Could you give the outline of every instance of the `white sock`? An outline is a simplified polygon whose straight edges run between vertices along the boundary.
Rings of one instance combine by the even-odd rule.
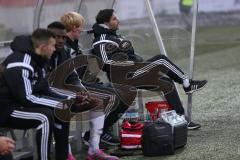
[[[93,154],[98,150],[99,150],[100,137],[102,133],[102,128],[103,130],[105,116],[103,112],[99,113],[101,112],[95,112],[91,113],[92,118],[90,122],[90,144],[88,152],[89,154]]]
[[[68,144],[69,148],[68,146],[69,150],[68,148],[68,153],[72,155],[72,152],[70,143]]]
[[[190,84],[189,79],[184,79],[183,82],[183,86],[186,88],[190,86]]]

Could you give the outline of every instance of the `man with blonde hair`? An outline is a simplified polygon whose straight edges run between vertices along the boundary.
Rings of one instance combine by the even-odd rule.
[[[65,54],[66,52],[68,58],[73,58],[80,54],[81,54],[81,52],[78,45],[78,39],[80,38],[80,34],[83,28],[85,19],[79,14],[75,12],[67,12],[61,17],[61,21],[62,23],[65,27],[67,32],[67,36],[65,44]],[[100,136],[101,136],[104,124],[104,122],[105,114],[103,110],[101,114],[100,117],[98,112],[92,111],[90,117],[91,115],[90,128],[91,132],[90,137],[90,144],[87,157],[87,160],[93,160],[97,159],[108,160],[118,160],[118,157],[108,155],[101,150],[99,148]],[[108,108],[112,108],[114,104],[115,96],[111,95],[108,91],[104,92],[99,92],[99,87],[94,87],[98,88],[96,90],[92,87],[85,86],[87,87],[87,89],[83,86],[78,74],[77,75],[75,71],[70,75],[72,79],[68,81],[68,83],[76,85],[83,87],[87,94],[93,95],[97,95],[99,98],[103,99],[107,97],[108,97],[108,104],[106,105]],[[83,72],[78,70],[78,73]],[[98,116],[95,115],[97,114]]]
[[[75,12],[67,12],[61,17],[61,21],[65,27],[67,32],[67,38],[66,45],[67,49],[69,49],[71,57],[75,57],[76,55],[81,54],[79,51],[78,40],[80,36],[80,34],[84,26],[85,21],[83,17],[79,14]]]

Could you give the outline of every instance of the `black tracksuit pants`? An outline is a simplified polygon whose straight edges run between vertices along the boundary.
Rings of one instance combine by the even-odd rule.
[[[109,85],[105,84],[106,85],[98,84],[84,84],[89,91],[91,93],[95,92],[97,95],[105,93],[106,94],[104,95],[109,97],[109,102],[108,102],[110,105],[107,112],[105,109],[106,118],[105,116],[104,127],[103,132],[107,131],[112,125],[118,121],[121,116],[125,113],[129,106],[128,106],[122,101],[118,98],[113,88]],[[184,114],[184,109],[181,102],[180,98],[176,90],[176,88],[175,87],[172,91],[165,95],[165,97],[168,102],[178,114]],[[170,79],[166,78],[163,79],[174,85],[172,81]]]
[[[51,109],[40,107],[22,108],[18,107],[14,107],[13,111],[8,118],[6,123],[6,127],[16,129],[26,130],[27,129],[32,129],[32,128],[37,130],[36,136],[36,140],[38,157],[39,160],[49,160],[50,158],[50,154],[49,156],[50,151],[50,147],[52,131],[54,120],[53,115]]]
[[[141,75],[142,76],[148,76],[148,75],[143,73],[147,72],[156,67],[160,67],[162,68],[158,70],[164,69],[166,71],[166,75],[169,77],[163,77],[161,78],[170,83],[174,86],[174,84],[173,81],[178,83],[181,84],[183,83],[183,79],[186,78],[183,71],[167,58],[166,56],[162,55],[157,55],[143,62],[138,62],[141,63],[147,64],[144,67],[137,69],[137,74]],[[174,89],[170,92],[169,93],[164,95],[169,104],[170,104],[177,113],[181,115],[184,114],[184,109],[181,102],[179,95],[177,92],[176,88],[174,87]],[[105,64],[104,69],[106,71],[109,78],[110,80],[110,66]],[[116,114],[115,112],[119,112],[117,111],[124,113],[123,109],[119,108],[116,108],[118,109],[114,112],[113,113]],[[144,89],[148,90],[149,88],[140,87],[142,88],[140,89]],[[114,117],[114,115],[111,116]]]
[[[174,87],[174,85],[173,81],[178,82],[176,83],[182,84],[183,82],[184,74],[182,70],[169,60],[166,56],[162,55],[157,55],[147,60],[147,62],[150,62],[149,67],[151,63],[154,63],[156,67],[157,65],[162,66],[168,69],[167,76],[170,78],[163,77],[162,79],[169,82],[170,84],[171,82]],[[183,115],[184,113],[184,109],[181,102],[179,95],[175,87],[174,88],[174,90],[173,90],[167,94],[164,95],[169,104],[173,107],[174,110],[176,110],[176,113]]]
[[[182,103],[180,99],[179,95],[175,87],[174,88],[171,92],[169,92],[166,94],[164,96],[169,104],[171,105],[176,112],[177,113],[181,115],[184,115],[184,109],[182,105]],[[173,87],[174,85],[173,81],[168,78],[164,77],[161,79],[164,79],[164,81],[169,81],[167,82],[172,83]]]
[[[149,71],[150,70],[155,67],[161,67],[166,69],[167,71],[166,75],[172,80],[177,83],[181,84],[183,83],[183,79],[187,78],[186,77],[181,69],[168,59],[166,56],[162,55],[157,55],[145,61],[150,63],[146,65],[146,69],[147,67]],[[141,69],[142,68],[138,69],[141,70]]]
[[[7,123],[6,127],[12,128],[15,129],[24,129],[37,128],[37,134],[36,138],[37,142],[38,158],[40,160],[44,159],[45,156],[49,157],[46,159],[50,159],[49,155],[50,151],[50,144],[52,136],[52,130],[54,133],[54,138],[56,143],[55,146],[55,159],[60,160],[66,160],[68,155],[68,149],[69,151],[68,144],[69,130],[70,122],[64,122],[60,120],[53,116],[52,111],[53,110],[49,108],[38,107],[34,108],[24,108],[20,109],[16,108],[10,116]]]
[[[58,160],[66,160],[68,155],[69,148],[68,137],[69,139],[69,134],[70,122],[64,122],[56,118],[55,119],[54,128],[53,133],[54,131],[54,138],[56,143],[55,144],[55,159]]]
[[[9,155],[3,155],[5,156],[1,155],[0,156],[0,160],[13,160],[13,158],[11,154]]]
[[[90,92],[95,93],[99,96],[100,95],[104,93],[106,94],[105,96],[109,97],[109,106],[105,111],[106,116],[105,119],[103,132],[107,131],[109,127],[111,127],[125,112],[128,108],[130,106],[128,106],[118,98],[114,90],[111,86],[111,85],[93,84],[84,83],[84,85]],[[173,81],[177,82],[181,84],[183,83],[184,74],[182,70],[169,60],[166,56],[162,55],[158,55],[146,61],[147,62],[151,62],[146,64],[146,67],[149,69],[159,66],[166,68],[168,70],[167,75],[169,78],[163,79],[166,81],[173,84]],[[178,94],[176,90],[176,88],[164,96],[168,102],[178,114],[184,114],[184,109],[181,102]],[[108,66],[105,70],[107,73],[110,80],[110,71]]]

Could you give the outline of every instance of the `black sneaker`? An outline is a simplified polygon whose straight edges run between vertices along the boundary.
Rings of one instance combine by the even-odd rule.
[[[201,125],[193,122],[189,122],[188,125],[188,130],[196,130],[202,127],[201,126]]]
[[[110,145],[115,146],[120,144],[120,141],[116,138],[114,138],[111,134],[107,133],[103,133],[101,136],[101,141],[102,143]],[[82,136],[82,141],[85,145],[89,146],[90,135],[90,131],[86,131],[84,134],[83,138]],[[106,146],[102,144],[103,148],[106,148]]]
[[[191,81],[190,82],[190,86],[186,88],[184,87],[183,87],[186,94],[188,94],[192,93],[201,89],[207,84],[207,80],[197,81],[193,80]]]
[[[112,137],[114,136],[109,133],[103,133],[101,136],[101,140],[100,141],[104,143],[112,146],[116,146],[120,144],[120,142],[118,138]]]
[[[82,136],[82,141],[85,145],[89,146],[90,135],[90,131],[86,131],[84,134],[83,138]]]

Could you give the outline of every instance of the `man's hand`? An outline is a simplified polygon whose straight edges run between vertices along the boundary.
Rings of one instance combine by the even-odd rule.
[[[103,100],[95,96],[91,95],[90,94],[90,99],[91,101],[89,102],[93,103],[91,104],[99,108],[100,106],[100,108],[103,107]]]
[[[119,44],[119,48],[122,52],[126,53],[125,52],[129,51],[132,47],[132,43],[128,40],[122,40]]]
[[[119,46],[117,44],[113,43],[109,42],[111,43],[106,43],[105,46],[105,50],[107,54],[110,54],[116,51],[117,51]]]
[[[11,139],[7,137],[3,136],[1,136],[0,139],[0,155],[5,155],[9,154],[14,150],[15,146],[15,141],[14,141]]]
[[[80,92],[78,92],[77,95],[76,102],[74,102],[80,105],[83,105],[91,103],[96,105],[97,106],[101,106],[103,105],[103,101],[97,97],[93,95],[88,94],[88,92],[84,91]]]
[[[77,92],[76,101],[75,102],[76,104],[81,105],[89,104],[91,100],[89,94],[85,91],[80,91],[82,92]]]
[[[82,112],[90,110],[97,107],[98,108],[104,107],[103,106],[103,101],[97,97],[96,97],[92,95],[90,95],[86,92],[79,92],[78,91],[76,100],[72,107],[71,111],[74,112]]]

